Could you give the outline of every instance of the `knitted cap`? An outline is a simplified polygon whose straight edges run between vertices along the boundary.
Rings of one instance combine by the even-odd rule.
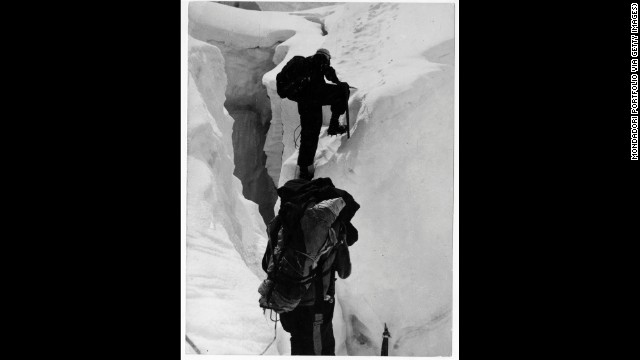
[[[330,53],[327,49],[321,48],[317,50],[316,54],[322,54],[326,56],[327,58],[331,59],[331,57]]]

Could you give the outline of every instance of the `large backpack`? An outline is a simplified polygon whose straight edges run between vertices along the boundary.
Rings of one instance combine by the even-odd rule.
[[[332,225],[345,205],[345,201],[341,197],[320,201],[312,196],[308,198],[300,198],[283,204],[278,214],[267,227],[269,241],[263,261],[263,268],[267,273],[267,277],[260,286],[258,290],[261,296],[259,302],[261,307],[265,309],[271,309],[279,313],[291,311],[297,306],[315,278],[324,276],[322,259],[326,258],[325,254],[330,253],[338,242],[337,235]]]
[[[289,61],[277,75],[276,77],[277,93],[282,99],[286,98],[297,101],[304,90],[308,82],[308,69],[306,68],[305,59],[303,56],[295,56],[289,60]]]

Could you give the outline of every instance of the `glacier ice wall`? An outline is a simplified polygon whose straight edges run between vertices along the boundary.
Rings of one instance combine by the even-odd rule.
[[[260,263],[262,252],[266,245],[266,236],[263,223],[256,204],[243,198],[241,182],[233,175],[233,150],[231,134],[234,121],[223,106],[227,79],[224,69],[224,59],[219,49],[211,45],[189,37],[189,60],[187,134],[187,234],[186,285],[187,289],[186,310],[186,333],[203,354],[258,354],[268,345],[274,335],[272,325],[264,317],[257,303],[257,288],[264,276]],[[191,354],[194,350],[189,347],[185,350]],[[276,353],[274,347],[270,353]]]
[[[195,212],[187,214],[189,219],[195,221],[199,215],[206,216],[199,222],[191,223],[195,229],[205,227],[215,223],[222,225],[234,246],[252,271],[260,277],[264,277],[261,267],[261,253],[266,245],[265,226],[258,220],[256,204],[243,198],[240,181],[233,175],[233,149],[231,143],[231,130],[233,126],[233,120],[223,106],[226,77],[222,65],[224,60],[216,47],[203,43],[191,38],[189,49],[189,86],[190,91],[188,113],[187,153],[191,163],[187,168],[188,190],[188,205],[201,206],[191,209]]]

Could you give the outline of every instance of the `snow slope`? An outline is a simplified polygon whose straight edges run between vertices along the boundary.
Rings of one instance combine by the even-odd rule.
[[[453,169],[453,88],[454,10],[451,4],[348,3],[288,13],[248,11],[213,3],[191,3],[189,14],[190,35],[201,40],[274,48],[273,62],[278,65],[262,78],[271,100],[272,120],[265,146],[269,174],[279,186],[295,176],[297,153],[294,143],[294,130],[300,124],[295,102],[280,99],[275,92],[275,76],[293,55],[311,56],[319,46],[329,49],[339,78],[357,87],[350,100],[351,139],[327,137],[323,128],[315,161],[317,177],[330,177],[335,185],[350,192],[362,206],[353,221],[360,234],[360,240],[351,247],[353,270],[351,278],[337,281],[338,305],[334,319],[337,355],[379,355],[384,322],[391,332],[389,354],[407,356],[446,356],[451,354]],[[257,308],[257,283],[261,270],[256,273],[245,243],[236,240],[242,258],[257,276],[255,281],[246,272],[246,311]],[[220,82],[215,76],[199,77],[201,85],[195,91],[209,87],[216,88],[199,92],[210,110],[225,102],[220,100]],[[215,342],[209,326],[193,327],[194,335],[189,332],[190,318],[193,322],[202,308],[192,309],[188,298],[187,334],[196,342]],[[207,181],[196,194],[204,194],[208,185],[211,191],[220,191],[220,181],[233,172],[231,168],[227,174],[202,172]],[[200,284],[192,283],[193,291],[211,288],[212,283],[227,281],[223,276],[240,276],[240,270],[208,278]],[[213,116],[218,122],[220,143],[231,136],[225,119],[218,114]],[[229,306],[218,293],[208,292],[206,302],[220,307]],[[288,354],[288,337],[280,333],[277,352]],[[254,323],[256,339],[265,321],[261,318]],[[222,247],[221,242],[204,242],[215,249]],[[200,272],[212,271],[218,265],[203,266]],[[192,53],[203,53],[206,47],[201,43]],[[225,208],[218,209],[215,217],[224,218]],[[214,149],[214,145],[202,143],[202,149]],[[204,215],[217,211],[201,207]],[[257,246],[255,256],[261,256],[263,249]],[[193,248],[188,254],[201,257]],[[254,347],[244,353],[257,353]],[[330,113],[326,108],[325,126]],[[239,288],[234,295],[245,295]],[[273,327],[265,335],[273,336]],[[237,266],[244,266],[236,256]],[[321,23],[328,34],[323,36]],[[208,163],[202,160],[195,168]]]
[[[339,78],[359,88],[350,100],[352,138],[324,139],[316,157],[316,176],[333,178],[337,186],[347,189],[363,206],[353,221],[362,238],[352,249],[353,276],[337,285],[350,337],[346,338],[349,353],[379,355],[380,334],[386,321],[393,337],[390,341],[389,355],[420,356],[451,355],[453,199],[453,6],[449,4],[350,4],[324,20],[328,34],[323,45],[332,52]],[[358,341],[358,334],[364,334],[369,341]]]

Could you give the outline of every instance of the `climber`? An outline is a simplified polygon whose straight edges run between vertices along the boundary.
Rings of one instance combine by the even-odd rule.
[[[348,247],[354,244],[358,239],[358,232],[351,223],[351,219],[360,206],[348,192],[334,187],[329,178],[319,178],[310,181],[299,179],[290,180],[277,190],[283,205],[278,214],[269,225],[267,229],[269,240],[262,261],[262,268],[267,274],[267,278],[260,287],[260,306],[266,309],[273,309],[280,314],[280,321],[283,329],[291,334],[291,355],[335,355],[335,342],[332,323],[335,304],[335,287],[336,275],[342,279],[348,278],[351,273],[351,261]]]
[[[313,162],[318,143],[318,139],[322,124],[322,105],[331,105],[331,117],[327,134],[332,135],[344,134],[347,130],[346,126],[339,124],[338,119],[348,108],[349,84],[338,79],[335,71],[330,65],[331,56],[328,50],[321,48],[312,56],[304,58],[300,56],[293,57],[278,75],[278,93],[281,97],[285,97],[297,102],[301,128],[300,137],[300,146],[297,164],[300,169],[300,178],[308,180],[312,179]],[[325,78],[332,82],[337,85],[325,83]]]
[[[294,310],[280,314],[280,319],[283,329],[291,334],[291,355],[335,355],[335,341],[332,323],[335,304],[335,288],[336,274],[343,279],[348,277],[351,272],[351,265],[349,251],[346,238],[346,231],[344,227],[338,233],[339,242],[333,251],[326,255],[320,260],[323,264],[318,267],[324,276],[317,276],[303,296],[300,303]]]

